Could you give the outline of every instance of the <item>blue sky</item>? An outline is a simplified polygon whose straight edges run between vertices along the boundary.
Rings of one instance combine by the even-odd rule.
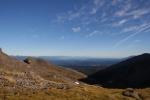
[[[143,53],[150,52],[150,5],[150,0],[0,0],[0,47],[7,53],[11,55],[22,55],[45,56],[81,56],[104,57],[124,57]]]

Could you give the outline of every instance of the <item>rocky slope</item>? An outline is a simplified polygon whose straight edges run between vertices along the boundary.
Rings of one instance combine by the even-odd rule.
[[[57,66],[53,64],[48,62],[41,59],[37,59],[30,57],[29,57],[23,61],[28,65],[28,69],[31,71],[33,71],[37,73],[39,75],[48,80],[62,82],[67,82],[80,79],[84,77],[85,77],[87,76],[83,74],[74,70],[68,68],[64,68],[60,66]]]
[[[0,52],[0,87],[3,88],[11,88],[12,90],[15,89],[22,89],[26,88],[33,89],[37,89],[54,88],[65,89],[70,87],[74,85],[77,80],[81,78],[86,77],[84,74],[78,72],[73,70],[60,67],[58,67],[45,61],[40,59],[28,58],[23,62],[24,61],[19,61],[15,59],[10,57],[6,54],[1,51]]]

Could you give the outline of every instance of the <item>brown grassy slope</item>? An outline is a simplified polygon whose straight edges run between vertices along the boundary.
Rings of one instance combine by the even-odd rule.
[[[67,68],[59,67],[51,63],[49,63],[41,59],[37,59],[29,57],[30,58],[28,58],[24,60],[30,67],[29,69],[35,72],[44,78],[46,78],[48,80],[62,81],[67,81],[74,80],[74,81],[85,77],[87,76],[83,74],[74,70],[69,69]]]
[[[15,70],[18,71],[24,72],[28,70],[28,66],[27,68],[28,65],[25,63],[17,60],[13,58],[12,58],[6,54],[1,51],[0,52],[0,69],[3,69],[11,71]]]
[[[80,86],[65,90],[61,89],[55,89],[53,88],[48,90],[40,91],[42,90],[38,91],[26,90],[20,92],[18,91],[11,92],[11,93],[5,90],[5,91],[1,89],[0,92],[0,100],[4,100],[3,98],[5,97],[6,100],[136,100],[135,98],[123,96],[121,92],[125,90],[119,89],[108,89],[95,86],[89,85],[80,85]],[[141,94],[142,100],[150,100],[150,89],[148,88],[146,89],[138,89],[137,91]]]
[[[31,63],[26,63],[22,61],[19,61],[9,56],[1,51],[0,52],[0,69],[6,71],[12,71],[17,73],[18,72],[33,72],[45,79],[47,80],[59,82],[73,82],[77,80],[77,79],[84,78],[85,76],[85,75],[76,71],[70,69],[59,67],[53,64],[52,64],[40,59],[37,59],[29,58],[25,60],[30,62]]]

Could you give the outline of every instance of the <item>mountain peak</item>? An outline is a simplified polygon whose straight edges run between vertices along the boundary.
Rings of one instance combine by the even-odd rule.
[[[8,55],[4,52],[3,51],[1,47],[0,50],[0,57],[4,58],[2,57],[7,56],[8,58]]]
[[[2,49],[0,47],[0,52],[2,52]]]
[[[144,53],[140,56],[150,56],[150,53]]]
[[[3,54],[2,48],[0,48],[0,54]]]

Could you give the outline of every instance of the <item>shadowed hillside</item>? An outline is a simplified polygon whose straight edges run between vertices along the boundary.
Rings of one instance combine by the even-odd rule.
[[[141,88],[146,87],[150,87],[150,58],[150,54],[141,54],[143,55],[135,56],[112,66],[103,70],[101,70],[92,75],[91,75],[86,79],[84,79],[82,80],[91,84],[99,84],[105,87],[115,87],[121,88],[132,87]]]

